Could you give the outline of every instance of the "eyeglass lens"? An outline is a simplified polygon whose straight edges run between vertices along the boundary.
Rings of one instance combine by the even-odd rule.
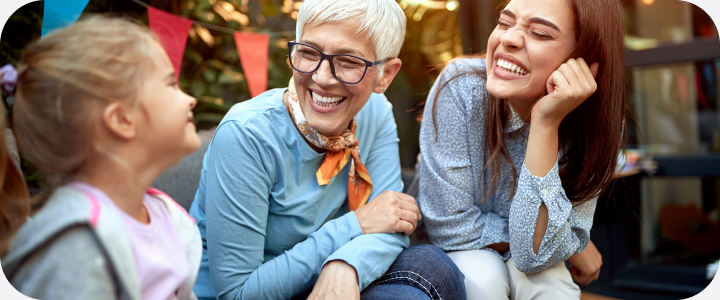
[[[364,61],[355,57],[347,55],[339,55],[333,57],[332,62],[336,79],[348,83],[358,83],[363,77],[367,67]],[[291,51],[291,60],[292,66],[301,72],[306,72],[306,73],[315,71],[321,63],[322,53],[315,49],[304,45],[296,44]]]

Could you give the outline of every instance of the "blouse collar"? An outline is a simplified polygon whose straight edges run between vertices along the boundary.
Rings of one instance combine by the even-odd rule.
[[[510,114],[508,122],[508,124],[505,129],[505,133],[510,133],[518,130],[522,128],[526,125],[525,121],[518,115],[512,107],[511,105],[507,105],[510,109]]]

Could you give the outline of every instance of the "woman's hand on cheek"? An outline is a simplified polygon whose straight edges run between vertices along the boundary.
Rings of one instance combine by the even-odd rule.
[[[580,105],[596,91],[597,85],[594,77],[597,75],[599,65],[597,62],[588,66],[583,58],[575,59],[571,58],[550,75],[546,83],[548,94],[543,97],[534,104],[532,111],[531,122],[536,124],[536,122],[547,125],[558,126],[565,116]]]
[[[400,193],[393,191],[385,191],[369,202],[355,211],[356,216],[360,224],[363,234],[380,233],[396,233],[401,232],[405,235],[409,235],[414,231],[421,216],[419,209],[414,198],[406,194]]]
[[[311,293],[307,299],[309,300],[332,299],[360,299],[360,294],[357,273],[354,267],[341,260],[335,260],[327,263],[323,268],[315,284]]]

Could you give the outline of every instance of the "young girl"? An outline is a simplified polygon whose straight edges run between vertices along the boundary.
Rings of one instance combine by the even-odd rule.
[[[127,21],[102,17],[94,17],[49,34],[26,49],[20,63],[14,113],[14,124],[20,150],[29,161],[47,173],[56,183],[43,207],[22,227],[2,262],[5,275],[16,289],[32,298],[73,299],[189,299],[199,266],[202,248],[198,229],[186,212],[164,193],[148,188],[156,176],[199,147],[199,140],[192,122],[195,100],[179,90],[175,73],[169,59],[154,36],[145,28]]]
[[[580,292],[573,279],[581,284],[588,284],[597,278],[602,260],[597,250],[590,242],[590,234],[597,197],[610,186],[619,149],[623,146],[622,125],[624,117],[623,34],[620,3],[616,0],[513,0],[507,2],[489,39],[486,58],[457,59],[446,67],[429,95],[422,122],[419,204],[431,242],[447,252],[464,274],[468,299],[579,299]],[[574,265],[570,273],[564,264],[567,259]]]

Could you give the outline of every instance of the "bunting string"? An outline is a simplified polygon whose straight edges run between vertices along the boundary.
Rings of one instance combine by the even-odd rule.
[[[206,28],[230,34],[233,34],[239,30],[229,28],[208,23],[200,21],[195,20],[191,20],[194,25],[198,25]],[[270,38],[274,38],[290,36],[295,34],[295,31],[277,31],[275,32],[262,32],[263,34],[267,34]],[[142,1],[138,0],[129,0],[146,8],[151,7],[150,5]]]
[[[269,49],[269,41],[271,37],[277,38],[294,35],[295,31],[263,32],[251,32],[247,30],[237,30],[204,22],[193,20],[168,12],[158,9],[140,0],[130,0],[146,8],[148,13],[148,23],[150,30],[158,36],[161,45],[168,55],[176,72],[176,76],[179,77],[182,60],[185,50],[188,34],[193,24],[233,35],[238,53],[241,66],[246,79],[251,97],[256,96],[267,90]],[[74,24],[90,0],[45,0],[42,28],[42,36],[55,29]]]
[[[178,77],[180,73],[180,66],[189,30],[193,24],[233,35],[241,64],[248,86],[251,97],[255,97],[267,90],[268,75],[269,43],[270,36],[292,36],[295,31],[288,31],[263,33],[240,31],[199,21],[192,20],[157,9],[140,0],[130,0],[148,9],[149,28],[158,35],[162,44],[173,63]]]

